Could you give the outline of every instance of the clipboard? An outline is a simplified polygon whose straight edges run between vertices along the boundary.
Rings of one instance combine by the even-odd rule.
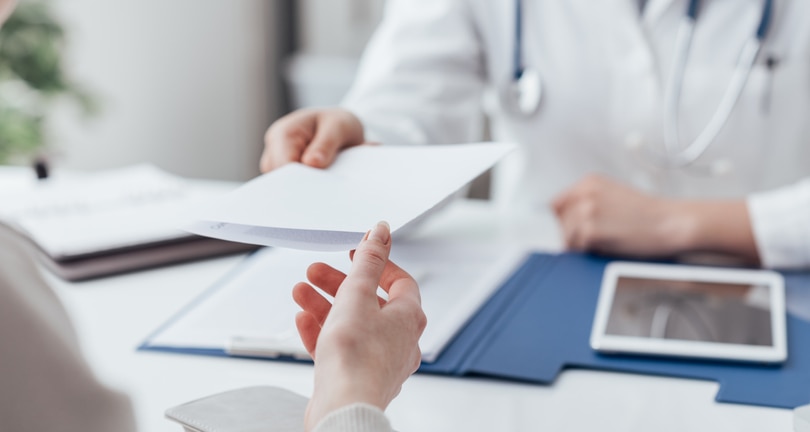
[[[293,321],[300,308],[292,299],[291,290],[296,283],[305,280],[307,266],[315,262],[324,262],[346,272],[351,264],[348,253],[266,248],[253,254],[146,339],[140,349],[169,352],[241,357],[269,357],[290,360],[309,360],[308,356]],[[391,253],[391,259],[408,270],[420,285],[423,308],[428,317],[428,324],[420,341],[423,362],[432,362],[440,355],[444,348],[521,263],[525,256],[525,250],[493,248],[489,245],[437,240],[413,241],[400,239]]]

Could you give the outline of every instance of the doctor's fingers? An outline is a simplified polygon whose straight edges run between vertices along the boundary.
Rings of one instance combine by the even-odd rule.
[[[602,233],[600,228],[599,213],[597,202],[590,200],[582,200],[566,207],[563,212],[559,217],[560,223],[567,248],[577,251],[589,251],[593,250],[598,246]]]
[[[265,134],[265,147],[261,159],[260,168],[262,172],[268,172],[290,162],[300,162],[304,151],[315,135],[316,123],[316,114],[314,110],[299,110],[283,117],[272,124]]]
[[[597,174],[589,174],[578,181],[573,185],[555,198],[552,203],[552,208],[558,217],[565,212],[568,207],[575,205],[584,200],[597,200],[609,190],[614,188],[620,184],[604,176]]]
[[[304,151],[301,160],[304,164],[319,168],[325,168],[331,165],[337,154],[341,149],[363,143],[364,137],[362,124],[354,114],[344,109],[329,109],[319,111],[316,116],[314,136]]]

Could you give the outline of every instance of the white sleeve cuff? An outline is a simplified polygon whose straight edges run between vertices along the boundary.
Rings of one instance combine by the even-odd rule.
[[[391,425],[384,413],[378,407],[363,403],[355,403],[332,412],[320,421],[313,432],[393,432]]]
[[[341,107],[350,111],[358,118],[363,126],[364,132],[364,137],[367,142],[372,142],[391,145],[411,145],[415,144],[422,145],[429,143],[429,139],[421,129],[416,125],[414,120],[405,115],[385,115],[371,112],[353,104],[344,102]]]
[[[747,201],[753,232],[763,267],[776,268],[797,268],[810,266],[810,177],[790,186],[751,195]]]

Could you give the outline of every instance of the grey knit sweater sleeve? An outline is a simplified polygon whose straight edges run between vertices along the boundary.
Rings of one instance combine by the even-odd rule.
[[[313,432],[393,432],[390,423],[384,413],[378,408],[368,404],[360,403],[356,403],[332,412],[318,423]]]

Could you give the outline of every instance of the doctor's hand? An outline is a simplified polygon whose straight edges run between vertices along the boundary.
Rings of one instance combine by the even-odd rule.
[[[745,200],[698,200],[668,199],[647,194],[598,175],[591,175],[580,181],[553,201],[553,209],[560,223],[567,247],[573,250],[637,257],[667,257],[689,252],[714,252],[734,255],[750,263],[758,263],[759,259]]]
[[[332,305],[308,283],[298,283],[293,290],[293,298],[304,309],[296,316],[296,324],[304,345],[315,361],[314,391],[307,408],[305,424],[307,430],[313,429],[321,419],[334,410],[359,402],[371,404],[383,410],[399,392],[402,384],[419,367],[421,355],[418,341],[426,325],[426,318],[422,310],[419,290],[416,281],[406,272],[388,260],[391,244],[390,229],[386,223],[379,223],[360,244],[352,256],[353,263],[348,276],[321,262],[310,266],[306,274],[310,282],[336,298]],[[387,302],[376,295],[379,285],[389,294]]]
[[[364,139],[363,126],[359,119],[349,111],[341,108],[330,108],[328,109],[304,109],[293,112],[283,117],[272,124],[265,134],[265,146],[260,165],[261,172],[268,172],[290,162],[300,162],[313,167],[320,168],[329,167],[341,149],[363,143]]]

